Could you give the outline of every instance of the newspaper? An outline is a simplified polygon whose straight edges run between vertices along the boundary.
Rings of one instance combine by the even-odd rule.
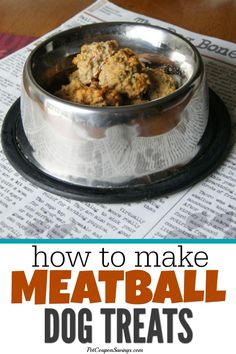
[[[21,177],[6,160],[1,147],[0,156],[0,234],[2,238],[109,238],[184,238],[188,239],[201,238],[236,238],[236,150],[234,146],[226,160],[216,171],[203,181],[183,191],[171,195],[142,202],[118,204],[97,204],[74,201],[53,195],[33,185]],[[21,82],[23,65],[29,53],[38,43],[54,33],[73,27],[96,22],[113,21],[127,21],[157,25],[178,33],[190,40],[198,49],[203,57],[206,65],[209,86],[223,99],[232,117],[234,131],[236,126],[236,47],[233,43],[191,32],[179,27],[123,9],[105,0],[98,0],[55,30],[24,48],[0,61],[0,116],[1,124],[9,108],[21,94]]]

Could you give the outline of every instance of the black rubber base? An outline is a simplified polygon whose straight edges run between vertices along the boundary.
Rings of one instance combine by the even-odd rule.
[[[113,188],[98,188],[78,186],[64,182],[47,175],[27,160],[20,150],[16,141],[17,124],[21,122],[20,107],[20,100],[18,99],[9,110],[5,118],[2,129],[2,145],[6,156],[14,168],[25,178],[31,182],[47,191],[58,195],[67,198],[90,202],[113,203],[135,201],[157,197],[177,191],[190,186],[194,184],[205,177],[215,169],[225,156],[230,147],[231,139],[231,121],[225,105],[214,92],[210,91],[210,111],[208,124],[201,142],[201,149],[197,156],[188,164],[160,181],[138,187],[136,186]]]

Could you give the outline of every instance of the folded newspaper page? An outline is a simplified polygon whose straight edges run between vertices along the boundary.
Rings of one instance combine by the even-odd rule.
[[[188,239],[197,238],[236,238],[236,149],[234,145],[227,158],[215,172],[201,182],[180,192],[171,195],[142,202],[118,204],[97,204],[74,201],[56,196],[36,187],[21,177],[12,167],[7,160],[1,148],[0,155],[0,234],[2,238],[106,238],[184,238]],[[113,21],[127,21],[157,25],[168,29],[182,35],[193,43],[198,49],[202,55],[206,66],[209,86],[218,94],[225,103],[232,117],[234,130],[236,122],[236,47],[233,43],[191,32],[182,28],[123,9],[105,0],[99,0],[50,33],[0,61],[0,117],[1,125],[7,112],[11,106],[21,94],[21,83],[23,66],[30,51],[43,40],[52,34],[75,26],[98,22]]]

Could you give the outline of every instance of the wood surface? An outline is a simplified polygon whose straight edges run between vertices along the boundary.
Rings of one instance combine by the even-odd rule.
[[[112,2],[127,9],[147,15],[185,28],[193,31],[228,40],[236,43],[236,0],[135,0],[115,0]],[[0,32],[6,32],[21,35],[36,36],[40,36],[53,29],[89,5],[94,2],[90,0],[0,0]]]

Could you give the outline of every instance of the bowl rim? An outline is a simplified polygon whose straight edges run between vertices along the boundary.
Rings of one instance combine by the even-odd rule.
[[[135,22],[123,21],[125,22],[115,21],[113,22],[109,22],[95,23],[77,26],[54,34],[43,41],[33,49],[26,60],[24,67],[24,72],[27,72],[29,78],[34,86],[40,93],[53,100],[66,106],[77,108],[77,110],[84,110],[94,112],[98,111],[100,112],[105,110],[107,113],[112,112],[112,113],[126,111],[126,112],[135,110],[161,106],[161,107],[170,105],[185,94],[187,94],[197,78],[204,75],[204,66],[202,58],[196,47],[188,40],[181,35],[163,27],[149,24],[144,24]],[[115,106],[103,106],[87,105],[74,102],[60,98],[52,94],[42,87],[36,80],[32,71],[32,60],[38,51],[56,38],[62,37],[78,31],[82,28],[91,28],[93,27],[98,28],[105,25],[112,26],[127,26],[131,25],[161,30],[179,38],[191,48],[197,60],[197,64],[195,65],[193,73],[188,80],[171,94],[144,103],[138,104]]]

